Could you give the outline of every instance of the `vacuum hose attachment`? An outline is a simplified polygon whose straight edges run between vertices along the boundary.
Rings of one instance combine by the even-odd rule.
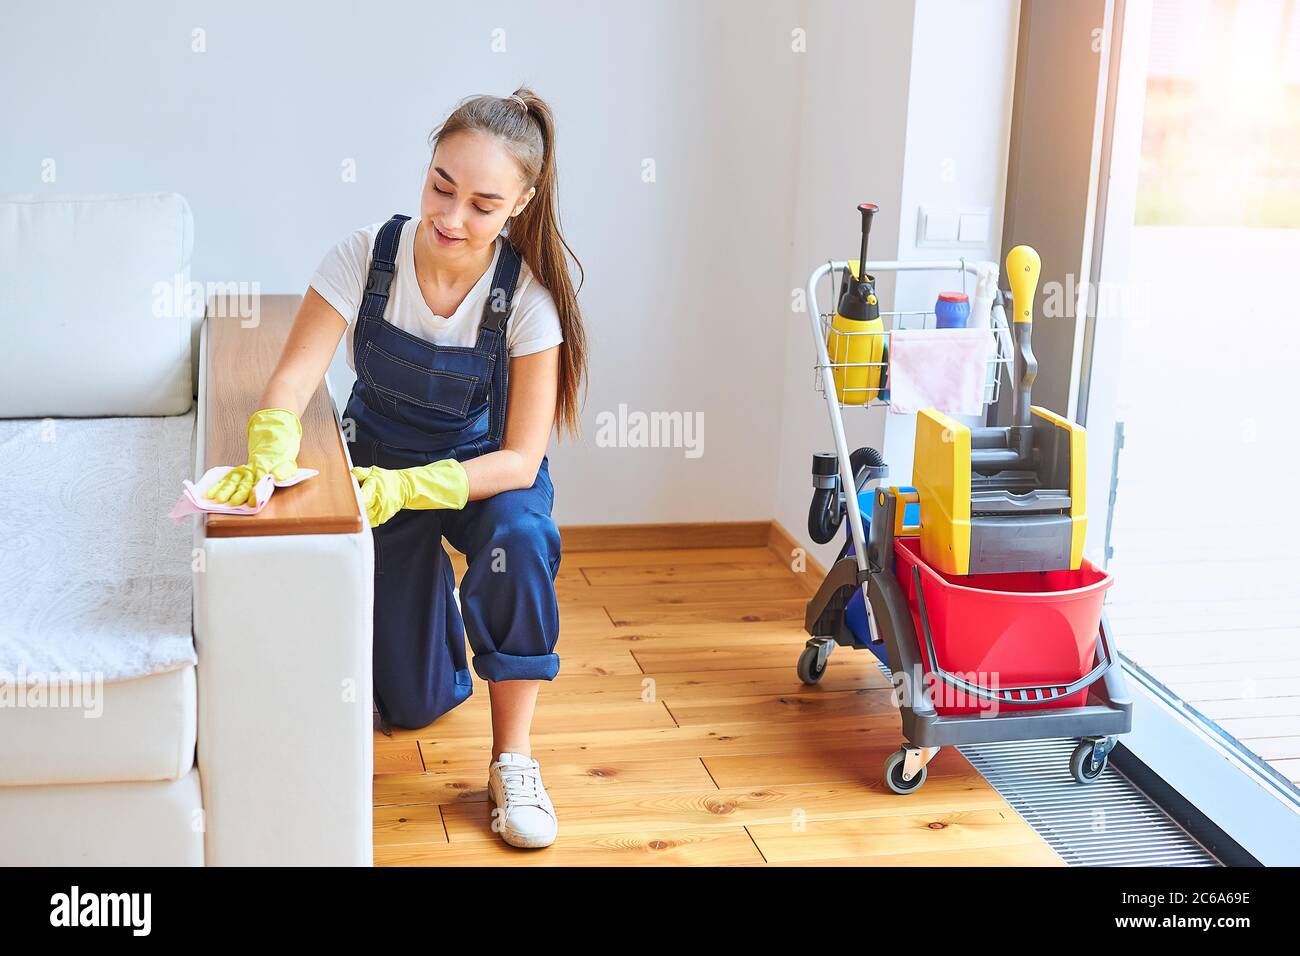
[[[867,481],[887,476],[887,470],[882,454],[872,447],[861,447],[852,453],[850,461],[851,469],[855,477],[856,490],[861,491]]]
[[[814,542],[821,544],[829,542],[838,531],[846,510],[841,489],[838,467],[838,456],[834,453],[814,453],[812,473],[815,490],[808,515],[808,532]],[[860,492],[869,481],[886,477],[888,470],[880,453],[872,447],[861,447],[850,455],[850,469],[854,476],[855,492]]]

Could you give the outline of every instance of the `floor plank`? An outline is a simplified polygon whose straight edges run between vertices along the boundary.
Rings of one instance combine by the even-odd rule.
[[[510,847],[489,831],[490,839],[461,843],[391,846],[375,847],[375,863],[380,866],[638,866],[721,866],[763,863],[763,857],[744,828],[734,827],[723,829],[606,831],[597,835],[571,837],[561,832],[554,845],[540,850],[522,851]],[[483,822],[483,829],[489,830],[490,824]]]
[[[928,851],[851,857],[827,858],[820,857],[804,860],[782,860],[782,866],[933,867],[1015,867],[1066,866],[1065,862],[1046,844],[1037,845],[1029,843],[1006,846],[981,847],[966,849]]]
[[[567,753],[548,757],[543,767],[543,780],[553,800],[573,795],[594,794],[614,794],[624,797],[636,794],[652,794],[714,787],[713,781],[702,761],[693,755],[644,760],[584,760],[582,754]],[[376,806],[440,805],[487,802],[488,756],[476,759],[473,755],[449,757],[429,762],[428,772],[413,774],[391,774],[376,778],[374,796]]]
[[[375,774],[408,773],[418,773],[423,771],[424,767],[417,740],[413,738],[400,739],[389,739],[381,735],[374,742]]]
[[[374,837],[376,853],[382,848],[410,845],[446,844],[448,840],[440,806],[435,805],[419,805],[415,806],[377,806],[374,813],[375,822]]]
[[[551,794],[565,834],[595,837],[606,831],[646,826],[656,831],[683,829],[778,826],[796,830],[808,821],[851,820],[927,813],[939,815],[980,810],[1011,811],[1003,799],[987,787],[972,786],[950,777],[927,795],[928,785],[908,800],[878,799],[887,791],[882,781],[875,790],[862,787],[799,786],[723,789],[630,795],[619,801],[600,795],[585,797],[571,793]],[[496,842],[500,838],[483,824],[491,818],[490,804],[464,802],[442,807],[450,843],[480,840]]]
[[[824,859],[848,856],[864,856],[1015,846],[1020,844],[1041,845],[1041,838],[1011,809],[978,810],[872,816],[849,819],[809,820],[800,828],[784,824],[765,824],[746,827],[768,863]]]
[[[773,557],[770,563],[721,562],[698,564],[663,564],[639,566],[583,567],[580,572],[591,586],[602,589],[613,586],[659,587],[689,585],[705,582],[725,582],[729,585],[759,580],[765,581],[786,582],[793,580],[790,568]]]
[[[783,599],[773,599],[699,602],[680,606],[661,606],[644,601],[634,604],[609,604],[604,608],[617,627],[643,626],[659,622],[684,623],[722,623],[737,624],[759,621],[802,621],[807,598],[803,596]]]
[[[660,756],[699,756],[756,753],[796,753],[810,748],[845,747],[884,742],[891,750],[899,745],[898,717],[892,716],[855,716],[819,721],[792,722],[778,727],[763,722],[708,725],[628,731],[585,730],[572,733],[532,735],[532,753],[541,761],[557,754],[580,754],[606,763],[621,754],[638,759],[653,759]],[[429,737],[419,739],[426,762],[447,758],[460,760],[471,754],[489,754],[491,743],[490,731],[485,727],[481,736],[460,738]],[[430,734],[432,727],[418,733]]]

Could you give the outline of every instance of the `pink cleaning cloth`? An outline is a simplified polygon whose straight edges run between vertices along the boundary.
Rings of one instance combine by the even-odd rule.
[[[203,494],[232,470],[234,466],[216,466],[206,471],[197,484],[184,479],[182,493],[169,515],[175,523],[188,515],[206,512],[213,513],[250,515],[256,514],[266,506],[272,496],[274,489],[291,486],[319,474],[318,470],[300,467],[294,476],[285,480],[279,480],[269,473],[255,486],[254,490],[258,504],[254,506],[247,504],[232,506],[207,499]]]
[[[902,414],[914,413],[924,408],[933,408],[950,415],[979,415],[983,409],[987,371],[986,363],[991,349],[991,331],[985,328],[893,330],[890,335],[887,385],[891,412]]]

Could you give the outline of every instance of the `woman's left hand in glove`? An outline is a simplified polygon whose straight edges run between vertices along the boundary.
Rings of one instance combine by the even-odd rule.
[[[352,475],[359,481],[363,502],[372,528],[384,523],[404,507],[417,510],[442,509],[463,510],[468,500],[469,488],[468,477],[462,464],[454,459],[444,459],[424,466],[402,469],[387,469],[376,466],[356,466],[351,469]]]

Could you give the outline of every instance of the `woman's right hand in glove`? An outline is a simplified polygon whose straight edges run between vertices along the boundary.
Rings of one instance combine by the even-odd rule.
[[[299,452],[302,434],[301,422],[293,411],[282,408],[268,408],[255,411],[247,423],[248,463],[233,469],[205,492],[205,497],[220,503],[236,506],[247,504],[256,507],[257,501],[253,489],[269,473],[279,480],[286,480],[294,476],[298,470],[296,459]]]

